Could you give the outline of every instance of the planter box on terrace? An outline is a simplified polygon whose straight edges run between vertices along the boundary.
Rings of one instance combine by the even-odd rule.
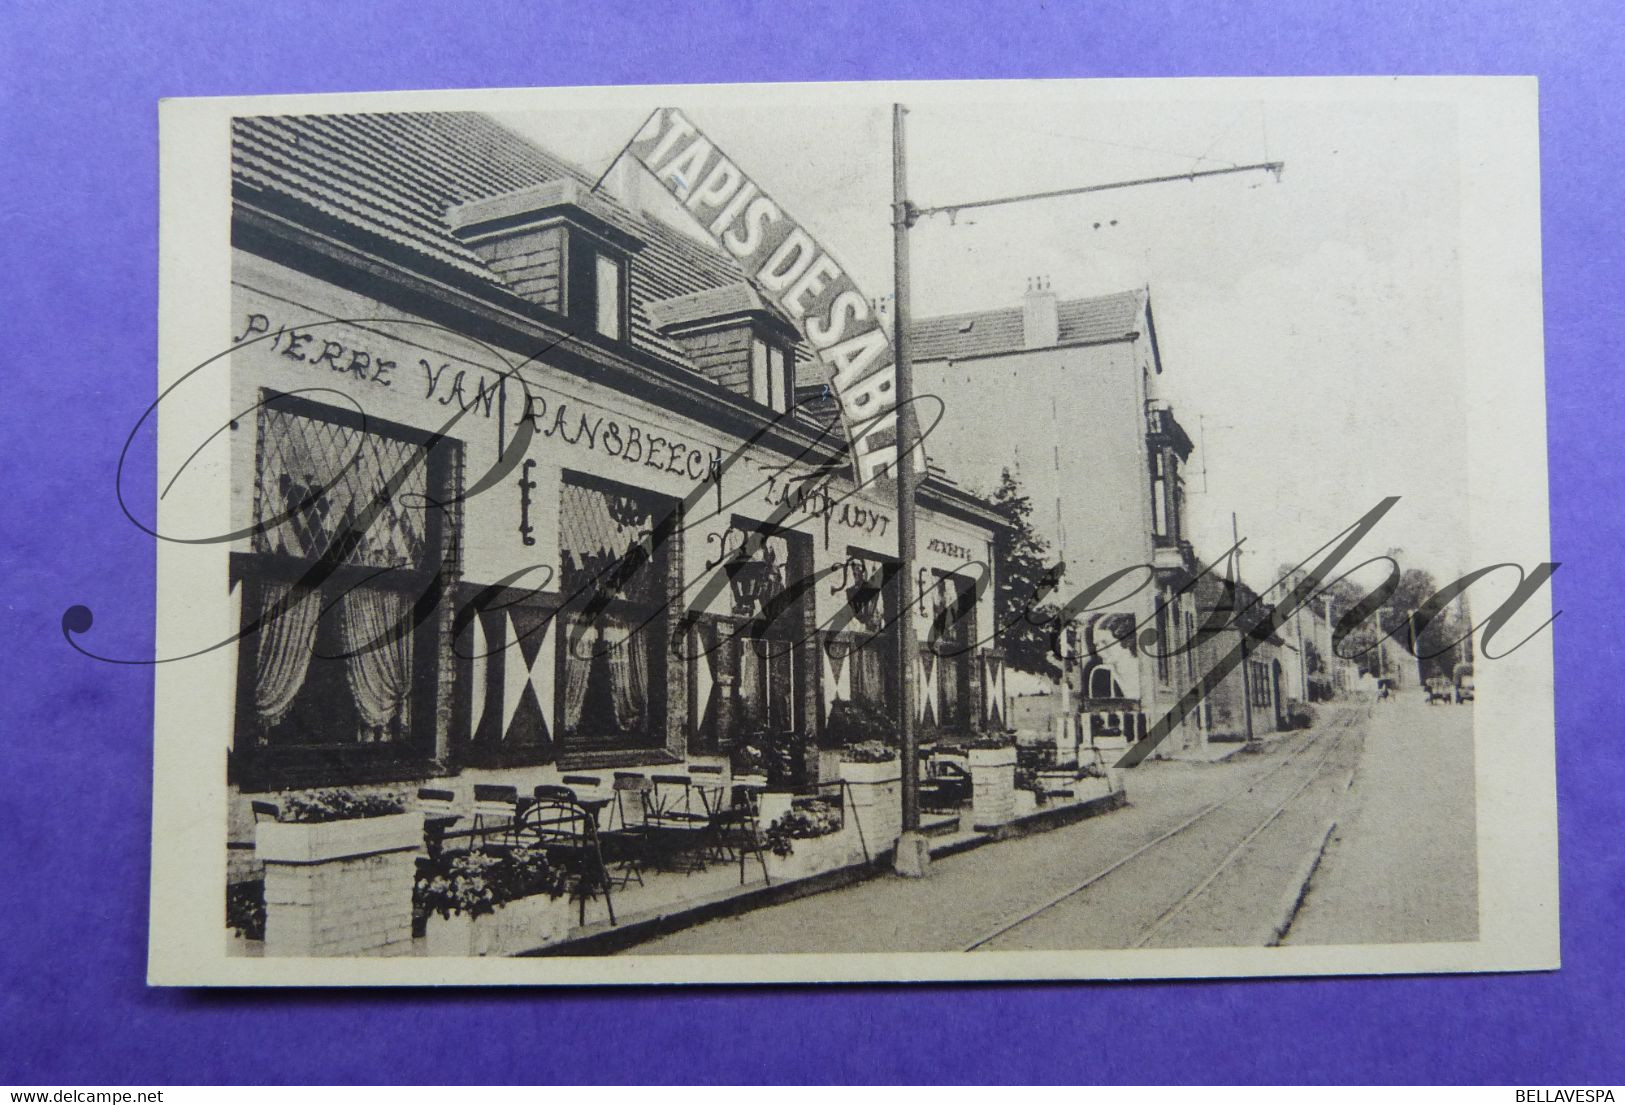
[[[426,919],[425,942],[427,954],[434,957],[468,957],[512,955],[557,942],[569,931],[572,914],[571,900],[567,894],[554,899],[544,893],[498,905],[492,913],[473,917],[454,912],[449,918],[433,913]]]

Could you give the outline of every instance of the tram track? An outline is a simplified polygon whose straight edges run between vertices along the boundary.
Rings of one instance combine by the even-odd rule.
[[[1173,841],[1184,841],[1204,829],[1218,828],[1222,843],[1234,837],[1238,829],[1245,828],[1216,861],[1206,865],[1195,879],[1185,879],[1186,890],[1141,925],[1131,941],[1113,946],[1145,947],[1176,922],[1248,853],[1258,840],[1282,819],[1294,802],[1325,776],[1328,767],[1361,716],[1356,709],[1339,714],[1323,732],[1284,755],[1280,761],[1242,787],[1212,803],[1084,879],[963,946],[965,953],[982,949],[1038,921],[1137,865],[1146,867]],[[1284,775],[1287,785],[1283,796],[1268,805],[1265,815],[1226,829],[1223,818],[1246,808],[1259,792]],[[1307,771],[1285,772],[1309,759]]]

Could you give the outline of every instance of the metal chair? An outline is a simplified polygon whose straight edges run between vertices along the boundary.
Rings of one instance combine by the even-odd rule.
[[[713,813],[708,806],[704,790],[696,788],[689,775],[653,775],[651,789],[645,792],[645,823],[650,827],[650,838],[661,866],[673,870],[702,871],[715,852],[715,839],[711,832]]]
[[[545,850],[550,861],[562,867],[573,880],[572,893],[579,903],[579,923],[584,926],[586,901],[602,892],[611,925],[617,924],[611,894],[612,878],[605,863],[595,819],[591,813],[575,802],[548,798],[539,798],[522,812],[511,828],[517,842],[539,846]]]
[[[730,788],[727,802],[713,813],[710,828],[711,836],[724,851],[724,858],[738,858],[740,884],[744,885],[747,857],[754,854],[761,868],[765,884],[772,885],[765,857],[764,842],[760,826],[760,800],[764,787],[736,785]]]
[[[579,795],[584,794],[591,794],[597,797],[604,797],[604,786],[602,778],[598,776],[574,775],[566,775],[561,778],[560,783],[571,788]]]
[[[476,784],[474,788],[474,805],[470,834],[485,844],[491,843],[494,836],[499,845],[514,844],[513,829],[518,812],[517,788],[512,785]]]
[[[460,818],[454,807],[455,797],[453,791],[434,788],[420,788],[417,793],[417,808],[423,815],[425,851],[431,858],[439,855],[445,845],[447,833]]]

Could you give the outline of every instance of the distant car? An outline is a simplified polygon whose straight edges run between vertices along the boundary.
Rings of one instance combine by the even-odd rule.
[[[1454,688],[1450,679],[1442,677],[1435,677],[1426,682],[1427,701],[1430,705],[1436,703],[1451,703]]]
[[[1456,666],[1454,673],[1454,695],[1456,704],[1474,701],[1474,676],[1473,669],[1470,663],[1463,663]]]

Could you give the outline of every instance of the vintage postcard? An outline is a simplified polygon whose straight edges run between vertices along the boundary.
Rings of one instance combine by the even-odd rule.
[[[1532,80],[1420,78],[635,87],[176,100],[161,105],[162,274],[158,394],[137,434],[156,435],[158,502],[127,504],[159,550],[150,981],[184,985],[504,984],[1164,977],[1555,969],[1559,959],[1536,86]]]

